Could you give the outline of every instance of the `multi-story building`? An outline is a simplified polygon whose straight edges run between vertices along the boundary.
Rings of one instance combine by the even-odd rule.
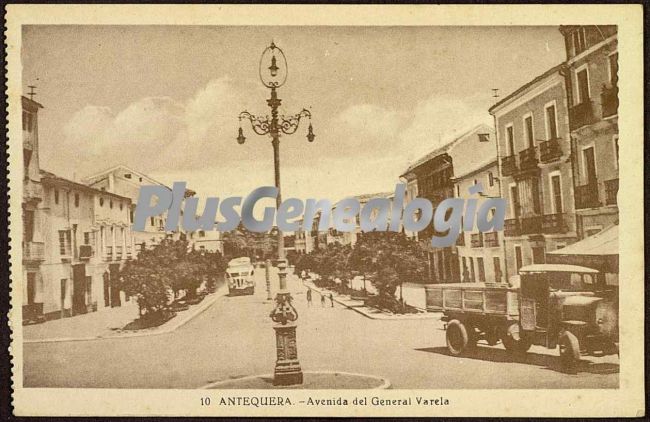
[[[498,176],[497,147],[493,129],[487,125],[479,125],[470,135],[462,138],[449,149],[449,154],[454,165],[454,194],[456,198],[477,199],[477,210],[487,198],[500,198],[500,180]],[[497,231],[481,233],[474,223],[474,229],[461,232],[456,242],[456,247],[460,268],[461,282],[488,282],[495,283],[504,282],[504,259],[502,245],[503,232]],[[480,193],[473,195],[469,194],[469,189],[480,184],[482,189]]]
[[[125,298],[118,285],[119,272],[125,261],[134,256],[134,241],[130,227],[131,223],[130,216],[131,202],[129,198],[91,188],[85,185],[59,177],[49,172],[41,170],[41,180],[44,192],[42,206],[40,210],[43,222],[41,234],[45,244],[41,275],[43,281],[40,293],[44,316],[51,318],[76,315],[108,307],[120,306]]]
[[[506,265],[506,280],[518,273],[519,268],[528,264],[545,262],[545,254],[574,242],[577,238],[574,202],[574,188],[575,182],[572,163],[569,110],[566,93],[566,68],[563,63],[550,69],[513,92],[491,107],[489,111],[494,116],[500,162],[500,176],[501,196],[508,201],[504,233],[504,242]]]
[[[220,232],[216,230],[204,231],[206,230],[199,230],[197,231],[186,233],[186,239],[189,243],[189,247],[199,251],[218,252],[223,254],[223,240]]]
[[[138,199],[141,186],[148,185],[158,185],[170,188],[162,183],[155,180],[148,176],[122,165],[108,169],[88,177],[84,179],[84,183],[93,188],[130,198],[132,203],[130,211],[131,215],[135,214],[135,209]],[[134,232],[135,240],[138,250],[156,245],[163,239],[173,234],[165,232],[166,212],[163,215],[150,217],[146,224],[144,231]],[[185,196],[191,196],[196,193],[187,188]]]
[[[478,125],[416,161],[399,177],[406,182],[410,198],[413,193],[418,197],[428,199],[432,203],[434,210],[440,202],[455,195],[454,183],[453,178],[455,165],[450,154],[456,145],[473,140],[478,142],[479,138],[489,137],[491,130],[487,125]],[[439,283],[459,282],[461,278],[461,273],[456,246],[441,248],[435,248],[431,246],[431,237],[444,235],[435,231],[432,224],[424,230],[417,233],[417,238],[427,250],[430,264],[430,277],[432,282]],[[468,158],[461,157],[459,162]]]
[[[41,234],[43,222],[39,211],[43,198],[39,161],[38,116],[38,112],[42,105],[26,97],[22,97],[23,154],[24,158],[23,193],[22,207],[23,219],[23,239],[22,243],[23,261],[23,316],[25,320],[36,320],[43,314],[43,281],[40,270],[41,265],[44,259],[44,241]]]
[[[594,234],[618,221],[617,194],[618,190],[618,76],[617,27],[612,25],[589,25],[585,26],[560,26],[560,32],[564,35],[567,61],[566,91],[569,107],[569,120],[573,152],[571,156],[573,161],[575,189],[575,202],[578,237],[583,238]]]

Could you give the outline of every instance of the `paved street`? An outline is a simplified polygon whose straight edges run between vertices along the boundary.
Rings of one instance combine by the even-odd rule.
[[[299,313],[298,342],[300,362],[304,370],[333,370],[370,374],[388,378],[394,388],[590,388],[618,386],[617,357],[587,358],[590,363],[577,376],[560,373],[557,352],[533,346],[523,362],[513,362],[501,346],[480,346],[472,355],[462,358],[447,356],[442,322],[435,320],[419,320],[396,321],[372,320],[340,305],[321,307],[319,295],[314,295],[314,305],[308,309],[304,288],[296,278],[290,277],[289,286],[294,292],[295,304]],[[172,333],[148,337],[55,343],[25,344],[25,387],[178,388],[195,388],[217,380],[272,372],[275,359],[275,341],[271,320],[267,317],[273,305],[267,301],[262,271],[257,271],[257,290],[254,296],[222,297],[204,312]],[[275,274],[272,285],[278,286]]]

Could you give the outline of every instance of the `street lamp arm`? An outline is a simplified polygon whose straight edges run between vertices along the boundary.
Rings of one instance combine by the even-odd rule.
[[[271,125],[268,117],[255,116],[250,113],[246,111],[242,111],[239,116],[239,120],[245,119],[249,120],[253,129],[256,134],[261,135],[265,135],[270,133],[270,127]]]
[[[295,133],[298,128],[301,119],[304,117],[311,119],[311,114],[309,110],[303,109],[298,113],[294,115],[286,117],[282,116],[280,117],[281,121],[279,125],[281,130],[285,134],[291,134]]]

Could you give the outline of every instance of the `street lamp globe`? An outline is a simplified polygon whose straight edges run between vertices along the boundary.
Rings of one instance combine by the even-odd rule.
[[[240,145],[245,143],[246,138],[243,133],[243,130],[240,126],[237,140],[238,144],[240,144]]]
[[[272,42],[263,52],[260,59],[259,70],[259,77],[264,86],[268,88],[277,88],[282,86],[286,81],[288,70],[286,58],[282,50]]]

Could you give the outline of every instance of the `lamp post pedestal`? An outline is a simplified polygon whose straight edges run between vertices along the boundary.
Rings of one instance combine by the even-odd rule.
[[[274,326],[276,337],[277,360],[275,365],[273,385],[294,385],[303,383],[303,375],[297,354],[296,327],[295,323]]]
[[[273,385],[294,385],[303,383],[303,375],[297,355],[296,326],[295,320],[299,317],[296,310],[292,304],[292,298],[286,286],[286,264],[283,262],[278,262],[278,272],[280,288],[275,299],[276,305],[270,316],[277,325],[273,327],[276,335],[276,346],[277,356],[274,374]]]

